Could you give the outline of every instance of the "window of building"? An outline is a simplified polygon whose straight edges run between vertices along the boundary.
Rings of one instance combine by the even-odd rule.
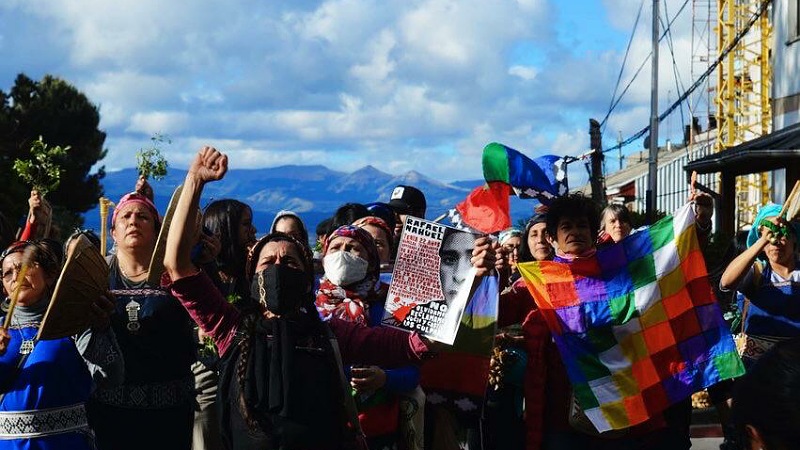
[[[787,16],[788,22],[788,37],[787,44],[790,44],[800,40],[800,0],[788,0],[788,12]]]

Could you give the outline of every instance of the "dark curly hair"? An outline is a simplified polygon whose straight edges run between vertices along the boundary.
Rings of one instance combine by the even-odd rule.
[[[556,198],[548,207],[546,225],[548,233],[554,238],[557,236],[557,230],[559,222],[564,218],[575,219],[587,219],[592,233],[591,240],[596,241],[600,223],[600,216],[598,206],[592,199],[580,193],[567,194],[569,195]]]

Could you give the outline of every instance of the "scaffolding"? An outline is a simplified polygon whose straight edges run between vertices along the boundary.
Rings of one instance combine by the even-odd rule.
[[[764,13],[747,34],[726,57],[717,70],[717,81],[715,102],[718,131],[714,151],[722,151],[771,132],[770,84],[771,80],[770,51],[771,27],[768,13]],[[717,11],[717,51],[727,48],[748,22],[760,9],[764,0],[718,0]],[[737,176],[736,193],[737,229],[752,223],[758,207],[768,202],[770,195],[768,173]]]
[[[707,71],[709,67],[718,55],[717,45],[716,27],[718,14],[716,0],[693,0],[692,9],[692,35],[691,46],[692,50],[691,63],[691,79],[696,80]],[[705,130],[716,127],[716,120],[714,110],[715,86],[713,77],[707,77],[699,88],[693,93],[689,103],[690,118],[692,117],[692,126],[690,130],[690,143],[696,143],[697,135],[701,128]]]

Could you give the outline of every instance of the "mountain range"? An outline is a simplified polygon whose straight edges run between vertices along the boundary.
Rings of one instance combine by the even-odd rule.
[[[435,180],[414,170],[395,177],[369,165],[350,173],[332,170],[322,165],[287,165],[272,168],[250,169],[231,169],[222,181],[207,184],[201,203],[203,207],[215,199],[234,198],[249,204],[253,209],[255,225],[260,235],[267,232],[276,213],[283,209],[293,210],[303,219],[313,237],[317,223],[333,214],[338,207],[347,202],[366,203],[376,201],[388,202],[393,188],[399,184],[415,186],[424,192],[428,206],[426,215],[428,219],[434,219],[445,213],[466,197],[472,189],[482,184],[484,180],[468,180],[446,183]],[[136,169],[131,168],[107,173],[102,181],[106,197],[115,202],[123,195],[133,190],[138,175]],[[155,195],[155,202],[160,212],[165,211],[173,191],[185,179],[186,171],[172,168],[162,180],[151,180]],[[516,224],[518,220],[529,217],[536,202],[531,200],[518,200],[512,196],[511,208],[512,222]],[[97,230],[100,222],[99,207],[84,214],[85,227]]]

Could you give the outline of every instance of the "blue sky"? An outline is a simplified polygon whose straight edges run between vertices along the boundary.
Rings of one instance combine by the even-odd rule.
[[[102,163],[110,170],[135,166],[135,153],[155,132],[171,136],[172,144],[163,147],[171,166],[185,167],[200,145],[211,144],[230,154],[232,168],[264,167],[285,164],[324,164],[337,170],[353,170],[368,164],[395,175],[412,170],[446,181],[481,177],[480,156],[483,146],[492,141],[501,142],[534,157],[544,154],[578,155],[588,149],[588,118],[605,116],[641,0],[350,0],[265,2],[260,0],[115,0],[5,0],[0,3],[0,89],[9,90],[18,72],[38,80],[47,73],[68,80],[99,106],[108,155]],[[607,147],[616,140],[619,130],[625,138],[648,124],[650,69],[648,64],[609,120],[604,136]],[[677,63],[685,86],[690,84],[691,3],[675,22],[674,37]],[[651,1],[647,0],[622,79],[624,86],[649,52]],[[662,109],[668,95],[677,96],[666,46],[662,46]],[[680,116],[674,115],[660,136],[680,140]],[[582,164],[576,164],[570,174],[572,186],[586,177]],[[665,0],[671,17],[686,0]],[[641,144],[631,144],[625,152],[641,151]],[[616,159],[608,159],[609,167],[617,167]]]

